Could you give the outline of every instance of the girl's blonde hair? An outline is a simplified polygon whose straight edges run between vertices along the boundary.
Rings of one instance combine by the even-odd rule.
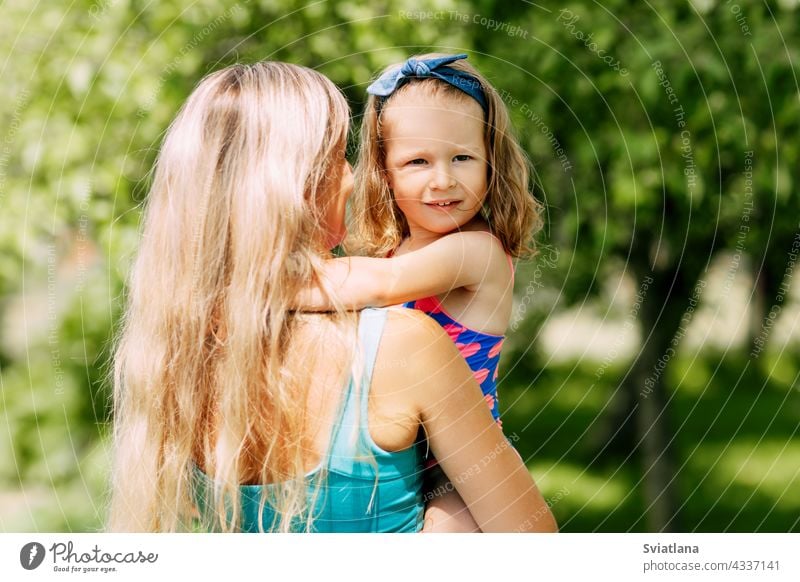
[[[191,527],[197,470],[201,468],[214,484],[212,499],[207,500],[214,518],[204,525],[225,531],[237,530],[241,522],[239,484],[250,482],[276,484],[270,501],[281,520],[272,527],[286,532],[308,515],[306,466],[310,444],[306,406],[314,363],[310,360],[321,341],[338,341],[352,349],[356,338],[353,315],[299,316],[290,311],[297,293],[312,280],[323,286],[322,267],[329,254],[324,238],[327,208],[340,187],[350,110],[339,90],[324,75],[297,65],[261,61],[250,65],[235,65],[209,75],[200,82],[170,126],[159,153],[145,213],[141,245],[130,276],[128,303],[115,353],[113,378],[115,455],[109,528],[114,531],[175,531]],[[317,331],[301,334],[295,333],[300,326]],[[323,325],[303,326],[308,317]]]
[[[481,211],[491,230],[501,241],[507,253],[518,258],[532,257],[535,253],[533,237],[542,227],[542,205],[529,192],[529,161],[514,135],[506,106],[499,94],[471,64],[464,60],[458,60],[446,66],[470,73],[479,82],[487,100],[484,137],[489,169],[487,196]],[[360,154],[355,170],[355,187],[353,195],[353,220],[347,243],[348,251],[376,256],[385,256],[396,248],[408,233],[408,226],[405,218],[395,202],[387,182],[385,166],[385,134],[381,113],[394,97],[413,91],[431,98],[442,95],[462,101],[469,101],[473,98],[444,81],[433,78],[412,78],[387,98],[369,95],[361,128]],[[414,57],[420,59],[440,57],[444,54],[432,53]],[[401,67],[401,63],[387,67],[383,72]]]

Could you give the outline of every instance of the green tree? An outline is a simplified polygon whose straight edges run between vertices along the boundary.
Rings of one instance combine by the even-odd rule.
[[[564,304],[580,304],[597,293],[610,268],[620,264],[646,295],[638,314],[644,342],[620,380],[608,417],[600,420],[594,434],[600,450],[638,451],[645,477],[649,530],[678,529],[674,484],[675,464],[671,449],[670,416],[664,373],[703,294],[708,267],[721,250],[732,253],[729,272],[752,268],[758,284],[751,294],[761,295],[759,320],[764,318],[782,283],[789,249],[798,232],[798,148],[796,139],[800,109],[795,65],[799,48],[787,40],[797,36],[797,12],[762,2],[702,2],[658,5],[622,0],[599,3],[537,4],[484,1],[476,3],[493,21],[508,22],[530,32],[524,40],[473,29],[475,50],[484,53],[480,64],[500,75],[537,170],[539,192],[549,207],[548,243],[557,248],[560,268],[549,272],[554,287],[561,290]]]

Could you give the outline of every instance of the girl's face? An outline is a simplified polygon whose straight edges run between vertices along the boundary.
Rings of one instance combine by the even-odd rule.
[[[341,178],[338,186],[338,190],[333,193],[328,209],[325,226],[326,232],[326,244],[327,248],[332,249],[341,243],[344,239],[346,235],[345,214],[346,203],[353,189],[353,174],[351,164],[345,159],[343,159],[343,167],[341,171]]]
[[[412,237],[446,234],[465,225],[478,214],[486,197],[488,166],[484,141],[483,109],[473,99],[461,100],[446,96],[433,97],[420,95],[418,91],[410,91],[390,101],[383,113],[387,181],[399,208],[406,217]]]

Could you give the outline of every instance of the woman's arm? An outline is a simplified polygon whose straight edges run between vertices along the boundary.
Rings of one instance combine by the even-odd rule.
[[[557,531],[557,525],[553,516],[520,457],[512,448],[494,421],[471,371],[447,335],[434,321],[421,314],[409,315],[414,321],[415,329],[407,322],[402,333],[389,341],[397,348],[400,337],[414,365],[403,371],[407,388],[416,402],[419,420],[425,429],[432,452],[466,504],[479,527],[485,532]]]
[[[504,251],[497,240],[483,232],[462,232],[448,235],[419,250],[391,258],[349,257],[328,260],[324,274],[347,309],[359,309],[372,306],[388,306],[443,293],[454,289],[478,284],[492,275],[494,266],[507,269]],[[323,295],[319,288],[310,288],[299,296],[297,308],[313,310],[328,310],[334,307]]]

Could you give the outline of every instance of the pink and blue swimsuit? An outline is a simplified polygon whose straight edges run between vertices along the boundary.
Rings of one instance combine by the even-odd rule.
[[[502,427],[498,406],[497,385],[498,369],[500,354],[505,337],[481,332],[468,328],[457,321],[447,313],[436,296],[421,299],[405,303],[404,307],[420,310],[435,320],[445,330],[457,347],[471,369],[476,380],[479,384],[493,416],[497,423]]]

